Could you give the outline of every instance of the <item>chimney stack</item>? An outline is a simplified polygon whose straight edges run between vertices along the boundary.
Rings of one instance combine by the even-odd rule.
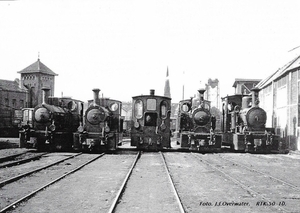
[[[150,95],[153,96],[155,95],[155,90],[154,89],[150,89]]]
[[[203,89],[199,89],[198,91],[200,95],[200,101],[203,101],[204,99],[204,92],[207,90]]]
[[[97,88],[92,90],[94,93],[94,99],[93,97],[94,105],[96,105],[99,101],[99,95],[100,89]]]
[[[48,102],[49,93],[50,89],[48,88],[42,88],[43,94],[42,104],[47,104]]]
[[[259,88],[253,88],[252,90],[251,88],[252,94],[252,107],[258,107],[259,104],[258,93],[260,90]]]

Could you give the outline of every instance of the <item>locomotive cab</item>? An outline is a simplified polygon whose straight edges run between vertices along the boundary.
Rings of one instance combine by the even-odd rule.
[[[131,146],[135,146],[139,149],[146,150],[160,150],[170,147],[170,139],[171,135],[170,131],[170,119],[171,103],[171,99],[167,97],[159,96],[154,95],[154,90],[150,90],[150,95],[145,95],[137,96],[133,97],[133,104],[131,132]]]

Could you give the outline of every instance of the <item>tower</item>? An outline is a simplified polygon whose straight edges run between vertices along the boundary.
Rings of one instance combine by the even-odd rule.
[[[165,83],[164,92],[164,96],[167,97],[171,98],[170,88],[169,75],[168,68],[167,66],[167,70]]]
[[[213,107],[217,107],[215,108],[220,109],[220,99],[219,84],[219,80],[217,79],[211,80],[213,79],[209,79],[207,84],[205,84],[206,90],[206,99],[210,101],[211,101],[211,106]]]
[[[29,107],[34,107],[39,104],[42,103],[42,88],[49,88],[50,90],[49,95],[52,96],[54,95],[55,76],[59,75],[55,73],[40,61],[39,57],[38,60],[32,64],[20,71],[17,72],[21,74],[20,87],[23,89],[27,89],[28,91],[29,96],[27,101]]]

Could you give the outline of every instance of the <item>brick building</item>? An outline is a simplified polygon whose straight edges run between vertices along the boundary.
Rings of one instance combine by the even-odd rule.
[[[17,78],[15,81],[5,80],[0,80],[0,136],[3,137],[17,137],[18,135],[18,125],[21,121],[21,110],[26,104],[27,91],[20,88],[19,85],[19,81]]]
[[[19,80],[17,79],[13,81],[7,80],[0,80],[0,110],[4,108],[15,109],[20,109],[26,106],[26,97],[27,93],[26,90],[20,88],[19,85]]]
[[[42,102],[42,87],[46,87],[50,89],[50,96],[54,96],[54,92],[55,78],[58,74],[55,73],[45,65],[38,59],[37,61],[22,70],[17,73],[21,73],[21,78],[20,85],[21,89],[27,89],[28,91],[28,107],[34,107],[40,103]]]

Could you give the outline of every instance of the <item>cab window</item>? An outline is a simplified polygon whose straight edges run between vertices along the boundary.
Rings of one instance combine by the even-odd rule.
[[[156,110],[156,99],[147,99],[147,110]]]
[[[142,118],[143,114],[143,104],[142,100],[138,100],[135,102],[134,109],[134,114],[137,119],[138,119]]]
[[[163,119],[167,118],[167,104],[164,100],[161,104],[161,108],[160,106],[161,110],[160,108],[161,118]]]

